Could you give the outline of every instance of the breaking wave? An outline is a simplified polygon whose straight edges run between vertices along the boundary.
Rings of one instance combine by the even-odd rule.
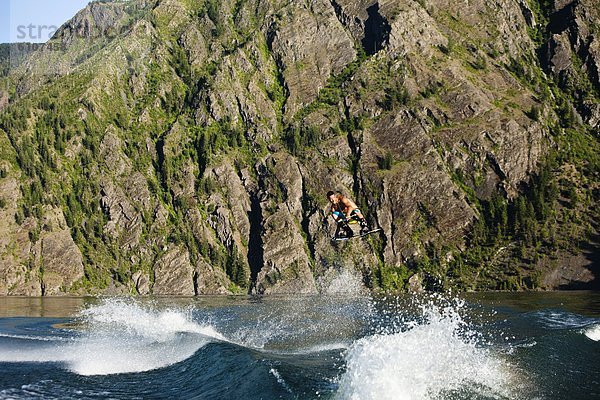
[[[478,396],[511,397],[505,388],[511,387],[513,378],[509,372],[509,366],[507,362],[484,346],[482,337],[470,329],[459,313],[460,305],[440,307],[430,302],[422,307],[422,318],[416,321],[404,322],[399,319],[395,324],[396,330],[386,327],[383,332],[362,338],[355,342],[348,351],[346,371],[342,376],[337,397],[341,399],[424,399],[452,397],[457,394],[469,397]]]
[[[177,363],[192,356],[197,350],[213,340],[219,340],[223,338],[213,327],[196,324],[189,313],[175,310],[157,311],[146,309],[132,300],[110,299],[82,311],[79,320],[82,330],[75,332],[74,338],[68,343],[53,343],[47,346],[21,346],[9,349],[2,349],[0,361],[9,362],[60,362],[65,364],[70,371],[81,375],[104,375],[147,371],[160,368]]]

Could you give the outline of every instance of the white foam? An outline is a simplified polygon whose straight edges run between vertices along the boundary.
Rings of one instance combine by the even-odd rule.
[[[596,341],[600,341],[600,324],[590,327],[584,331],[585,336],[586,336],[590,339]]]
[[[140,303],[131,300],[117,299],[109,299],[98,305],[82,311],[81,315],[84,320],[93,330],[110,331],[116,331],[142,337],[146,339],[160,342],[169,341],[178,333],[196,333],[222,340],[225,338],[209,326],[201,326],[193,321],[190,314],[180,310],[169,309],[161,311],[143,307]]]
[[[277,381],[288,393],[292,393],[292,391],[285,381],[281,376],[278,371],[274,368],[271,368],[269,372],[275,377]]]
[[[542,325],[546,328],[553,329],[563,329],[580,328],[587,325],[589,323],[589,319],[578,315],[566,312],[542,310],[534,312],[533,315],[537,316]]]
[[[12,334],[8,334],[0,333],[0,337],[15,339],[30,340],[48,342],[65,341],[69,341],[72,339],[62,337],[54,336],[40,336],[26,335]]]
[[[190,357],[200,348],[210,341],[206,340],[183,343],[161,344],[150,346],[143,343],[134,343],[128,340],[120,342],[115,338],[104,340],[88,340],[65,350],[73,353],[68,359],[69,370],[81,375],[104,375],[147,371],[168,366],[184,360]]]
[[[364,294],[366,291],[362,282],[362,278],[359,272],[348,269],[343,269],[339,270],[332,267],[326,274],[319,278],[317,285],[321,294],[336,295],[349,295],[354,296]]]
[[[176,309],[158,310],[143,306],[137,302],[118,299],[105,301],[97,306],[89,308],[82,313],[85,323],[89,324],[88,333],[75,345],[70,350],[73,356],[68,365],[72,371],[82,375],[97,375],[146,371],[164,367],[184,360],[190,357],[199,349],[210,342],[212,338],[223,340],[223,336],[210,326],[202,326],[193,321],[190,313]]]
[[[49,347],[23,348],[19,347],[5,348],[4,347],[0,348],[0,362],[61,362],[69,360],[68,354],[64,353],[65,346],[53,346]]]
[[[480,395],[503,396],[512,397],[505,393],[498,393],[499,389],[511,387],[507,364],[495,355],[478,345],[476,337],[465,332],[465,324],[457,313],[443,311],[432,306],[425,313],[424,322],[409,324],[407,330],[399,332],[369,336],[356,341],[349,350],[347,356],[347,368],[340,381],[338,398],[358,400],[375,399],[425,399],[451,397],[451,392],[474,391]]]
[[[229,335],[231,337],[230,342],[235,344],[241,346],[257,350],[264,350],[266,345],[278,338],[285,337],[285,335],[290,335],[292,332],[285,329],[284,323],[280,318],[276,318],[268,313],[257,318],[252,326],[242,326],[237,331],[233,332]]]
[[[309,355],[319,353],[336,351],[337,352],[341,351],[346,350],[351,346],[346,343],[338,342],[340,343],[328,343],[296,349],[261,349],[262,353],[267,353],[282,355]]]
[[[346,343],[338,342],[336,343],[329,343],[321,344],[314,346],[308,348],[303,351],[303,353],[310,354],[315,353],[332,351],[339,350],[345,350],[349,348],[349,345]]]
[[[210,326],[202,326],[193,321],[190,314],[180,310],[153,310],[133,301],[113,299],[104,301],[98,305],[88,308],[81,313],[83,331],[78,333],[70,343],[59,343],[45,347],[9,349],[0,351],[0,361],[15,362],[64,362],[71,371],[81,375],[100,375],[139,372],[165,367],[189,358],[199,349],[213,340],[224,340],[223,336]]]

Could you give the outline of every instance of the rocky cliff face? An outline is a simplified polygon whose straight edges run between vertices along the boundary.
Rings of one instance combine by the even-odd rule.
[[[548,11],[548,34],[542,49],[542,61],[547,71],[553,76],[563,90],[570,92],[579,106],[577,111],[583,119],[598,131],[598,127],[600,123],[600,108],[597,99],[585,98],[586,90],[582,90],[581,86],[591,85],[597,93],[600,89],[600,40],[598,36],[597,22],[600,17],[600,9],[597,5],[587,1],[556,1]]]
[[[475,272],[452,267],[476,245],[470,232],[487,217],[488,203],[499,197],[505,210],[525,196],[541,162],[564,143],[558,136],[578,131],[592,150],[598,143],[587,134],[598,130],[598,8],[591,2],[556,3],[552,12],[521,1],[474,2],[430,1],[315,0],[310,2],[247,1],[208,1],[197,4],[176,0],[91,3],[55,35],[60,49],[34,54],[5,80],[11,103],[5,107],[1,126],[0,231],[0,294],[121,293],[184,295],[239,293],[316,293],[318,278],[335,268],[359,270],[369,288],[402,289],[412,275],[435,277],[466,288],[499,287],[508,277],[488,272],[506,268],[511,259],[488,258]],[[328,190],[338,190],[357,200],[371,224],[383,227],[383,236],[333,246],[322,223]],[[522,280],[536,274],[556,274],[556,266],[510,271]],[[597,181],[593,174],[579,195],[596,197]],[[504,248],[516,248],[522,240],[503,235]],[[546,74],[555,77],[563,92],[555,92]],[[579,208],[584,222],[596,211]],[[564,120],[579,117],[565,132]],[[567,226],[558,216],[554,224]]]

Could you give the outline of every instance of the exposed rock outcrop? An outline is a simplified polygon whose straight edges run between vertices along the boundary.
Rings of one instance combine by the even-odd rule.
[[[41,277],[42,293],[46,295],[54,295],[68,292],[72,285],[77,281],[84,277],[84,271],[82,255],[79,249],[72,239],[70,231],[66,223],[62,210],[56,209],[51,209],[46,212],[42,222],[42,232],[40,235],[39,247],[40,267],[44,269]]]
[[[356,58],[356,53],[353,42],[336,16],[334,8],[331,3],[325,0],[317,0],[311,4],[292,2],[282,10],[283,17],[274,21],[268,34],[268,40],[281,71],[288,95],[285,105],[285,115],[289,119],[300,109],[314,100],[329,78],[339,74],[343,68]]]
[[[597,102],[590,102],[589,99],[580,98],[581,93],[580,86],[587,85],[586,81],[592,84],[596,91],[600,91],[600,41],[595,23],[600,19],[600,11],[592,0],[576,0],[574,1],[554,1],[554,9],[549,18],[548,29],[551,35],[545,45],[542,59],[548,72],[555,76],[561,87],[572,95],[578,104],[581,116],[593,127],[597,129],[600,125],[600,111]]]
[[[174,246],[170,246],[160,258],[156,262],[154,266],[155,276],[155,281],[151,292],[156,295],[166,295],[189,296],[195,295],[194,282],[193,277],[194,273],[194,269],[190,261],[189,254],[186,249]]]
[[[311,263],[306,250],[306,242],[301,233],[303,182],[300,167],[295,159],[287,153],[277,153],[267,158],[264,165],[258,167],[264,187],[264,194],[266,198],[260,203],[263,218],[261,235],[262,241],[262,266],[256,280],[256,291],[260,294],[283,293],[315,293],[316,289],[313,276],[311,272]]]

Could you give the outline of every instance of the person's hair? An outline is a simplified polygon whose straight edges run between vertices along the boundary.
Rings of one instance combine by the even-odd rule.
[[[332,191],[329,191],[327,194],[327,196],[328,198],[333,195],[334,195],[336,194]]]

